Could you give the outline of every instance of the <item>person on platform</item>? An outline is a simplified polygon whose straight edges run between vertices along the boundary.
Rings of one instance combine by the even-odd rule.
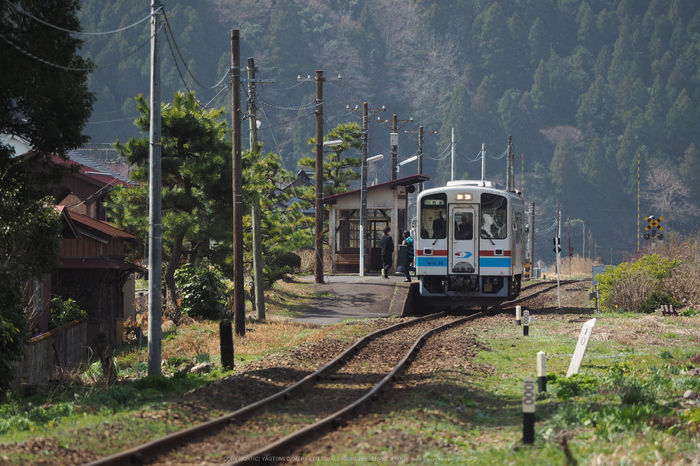
[[[403,244],[407,246],[407,250],[404,267],[405,271],[405,282],[411,282],[410,272],[415,272],[416,268],[412,265],[415,256],[414,245],[413,239],[411,238],[409,229],[403,232],[404,239]]]
[[[380,240],[380,244],[382,263],[382,277],[388,279],[389,277],[389,272],[392,267],[393,263],[394,242],[391,236],[391,228],[388,226],[384,228],[384,236]]]

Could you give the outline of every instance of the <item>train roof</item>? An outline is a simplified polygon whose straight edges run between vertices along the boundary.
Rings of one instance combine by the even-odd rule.
[[[483,192],[486,191],[500,192],[513,198],[518,198],[522,200],[522,193],[516,190],[511,192],[507,191],[504,186],[492,181],[478,180],[455,180],[451,181],[448,181],[445,186],[431,188],[425,190],[420,193],[421,197],[425,195],[448,191],[452,192],[456,189],[466,187],[475,188]]]

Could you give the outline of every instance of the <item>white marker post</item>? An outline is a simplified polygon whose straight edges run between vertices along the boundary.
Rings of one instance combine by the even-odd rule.
[[[586,351],[589,340],[596,322],[596,318],[594,318],[584,323],[567,373],[567,377],[572,375],[578,373],[584,356]]]
[[[523,335],[528,337],[529,333],[529,322],[530,318],[529,317],[529,311],[525,310],[523,313]]]
[[[521,324],[521,306],[517,305],[516,308],[515,313],[516,311],[516,325],[520,326]]]
[[[531,377],[526,377],[524,380],[524,388],[522,409],[523,415],[523,444],[534,444],[535,430],[534,426],[535,424],[535,401],[536,397],[535,390],[535,380]]]
[[[546,356],[545,352],[541,351],[537,353],[537,361],[538,383],[538,388],[540,393],[546,392]]]

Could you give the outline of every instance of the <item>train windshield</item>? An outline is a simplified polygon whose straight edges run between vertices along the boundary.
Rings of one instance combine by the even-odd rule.
[[[422,197],[421,207],[420,230],[420,237],[424,239],[433,238],[438,239],[442,239],[446,238],[446,229],[447,225],[446,220],[447,194],[436,194]]]
[[[481,228],[481,238],[488,239],[505,239],[507,236],[507,199],[502,196],[494,194],[483,193],[481,196],[481,214],[482,219]]]

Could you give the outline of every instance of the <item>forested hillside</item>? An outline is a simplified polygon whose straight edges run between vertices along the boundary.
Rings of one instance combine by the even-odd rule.
[[[450,128],[456,129],[456,178],[481,177],[480,144],[487,144],[487,178],[504,183],[507,136],[513,135],[517,165],[516,187],[523,186],[527,201],[537,203],[538,256],[550,263],[553,213],[559,199],[564,220],[571,218],[572,247],[580,254],[583,221],[591,229],[605,263],[618,262],[637,247],[638,172],[640,176],[641,215],[664,216],[665,231],[688,232],[697,229],[700,203],[700,2],[692,0],[412,0],[175,0],[163,4],[179,50],[198,83],[188,75],[182,63],[174,65],[178,51],[171,38],[163,44],[162,99],[169,102],[176,90],[194,89],[200,102],[230,109],[231,92],[224,87],[203,90],[219,82],[230,66],[230,30],[241,30],[242,58],[254,57],[258,67],[276,67],[276,71],[260,71],[257,77],[276,81],[258,86],[262,141],[266,149],[281,153],[288,170],[298,171],[297,161],[313,148],[306,142],[314,133],[313,107],[314,83],[297,80],[322,69],[327,77],[343,76],[341,81],[328,80],[324,88],[326,125],[329,130],[341,122],[360,121],[346,106],[387,107],[381,118],[415,119],[403,129],[440,131],[426,139],[424,171],[432,176],[431,185],[442,183],[450,177]],[[147,22],[118,34],[87,37],[83,52],[101,67],[90,79],[98,100],[88,132],[96,143],[123,140],[135,134],[135,96],[149,93],[149,26]],[[84,0],[81,18],[84,31],[108,31],[133,23],[149,14],[150,3],[136,0]],[[389,129],[376,121],[370,127],[371,153],[389,152]],[[401,132],[400,161],[415,154],[417,147],[415,138]],[[390,165],[387,157],[371,176],[381,182],[388,179]],[[415,172],[415,163],[402,166],[402,175]]]

